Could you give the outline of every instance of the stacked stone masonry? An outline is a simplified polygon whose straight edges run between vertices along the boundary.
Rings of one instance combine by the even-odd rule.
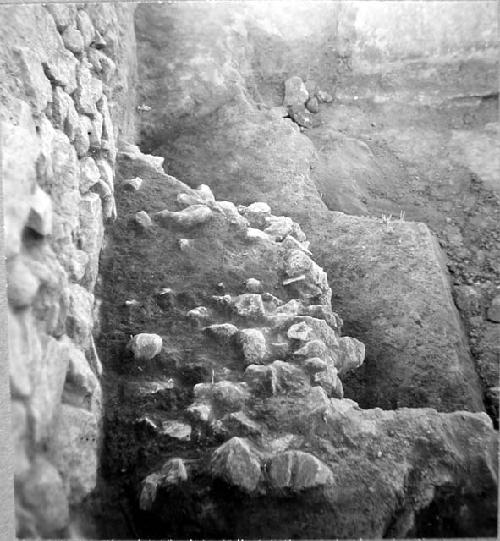
[[[2,129],[5,229],[8,289],[8,327],[15,470],[15,501],[17,535],[23,537],[61,537],[73,535],[73,511],[95,487],[101,418],[101,366],[94,343],[93,329],[97,304],[94,294],[105,223],[116,218],[114,195],[114,167],[116,156],[115,130],[110,109],[115,105],[117,44],[116,19],[121,16],[112,5],[88,8],[78,4],[49,4],[30,8],[7,7],[15,27],[22,25],[22,19],[36,18],[41,28],[38,45],[23,44],[26,33],[15,34],[5,51],[12,52],[10,71],[2,76],[4,82],[20,85],[1,110]]]

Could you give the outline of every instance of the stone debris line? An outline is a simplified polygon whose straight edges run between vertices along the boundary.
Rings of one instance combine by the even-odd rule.
[[[117,105],[115,91],[118,77],[116,62],[119,53],[117,28],[118,14],[113,7],[93,7],[50,3],[14,16],[35,17],[43,28],[39,47],[14,46],[23,99],[13,98],[12,115],[8,122],[2,115],[2,136],[7,269],[10,378],[14,433],[14,472],[16,487],[17,536],[22,537],[65,537],[73,520],[70,506],[78,506],[96,487],[98,443],[101,420],[101,365],[94,342],[99,304],[94,294],[105,223],[117,219],[114,192],[114,165],[118,154],[111,110]]]
[[[311,128],[316,125],[317,120],[312,116],[320,112],[319,103],[331,103],[333,99],[332,95],[325,91],[319,89],[314,81],[308,81],[306,85],[299,76],[293,76],[285,81],[285,90],[283,102],[284,111],[283,116],[291,118],[299,126],[301,130]]]
[[[283,283],[294,298],[285,301],[263,290],[262,282],[256,277],[249,277],[243,285],[248,292],[232,295],[213,296],[214,308],[199,306],[186,312],[187,318],[198,323],[198,329],[220,344],[240,349],[242,382],[220,380],[195,384],[194,389],[195,401],[185,410],[191,424],[173,420],[167,422],[171,430],[162,429],[149,419],[150,426],[156,434],[189,441],[191,435],[203,425],[203,430],[223,435],[228,441],[214,452],[210,467],[214,478],[220,477],[230,484],[251,492],[261,483],[262,456],[270,457],[271,484],[280,489],[300,490],[329,483],[333,476],[328,467],[310,453],[293,451],[272,455],[272,443],[265,443],[273,435],[264,433],[265,429],[250,418],[246,404],[251,396],[266,397],[297,392],[304,397],[316,386],[324,389],[325,396],[344,397],[339,374],[360,366],[364,359],[364,345],[355,339],[340,336],[341,318],[331,310],[331,292],[324,271],[311,259],[306,238],[299,225],[287,217],[272,215],[270,207],[262,202],[236,207],[228,202],[217,202],[209,187],[202,185],[198,188],[177,195],[177,202],[183,209],[176,212],[162,211],[152,215],[162,227],[177,226],[183,230],[205,225],[215,212],[222,214],[227,222],[241,226],[240,234],[250,242],[262,242],[274,245],[282,255]],[[160,471],[149,474],[142,483],[139,499],[141,509],[148,510],[154,504],[159,486],[186,481],[188,474],[182,457],[168,460]],[[131,338],[128,346],[137,361],[149,361],[161,351],[161,336],[142,333]],[[209,324],[214,312],[223,305],[240,327],[230,322]],[[249,471],[240,472],[233,459],[242,452],[255,471],[249,476]],[[182,464],[183,475],[172,475],[169,463]],[[260,231],[258,235],[248,239],[247,231]],[[244,433],[248,438],[230,437],[232,433]],[[171,289],[166,288],[161,295],[176,295]],[[277,353],[293,362],[287,362],[277,357]],[[264,326],[245,328],[245,324]]]

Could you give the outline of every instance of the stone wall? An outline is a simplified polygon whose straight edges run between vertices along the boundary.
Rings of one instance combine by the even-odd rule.
[[[118,136],[134,138],[134,45],[133,7],[108,4],[101,6],[47,4],[26,6],[3,6],[0,12],[0,23],[6,31],[0,33],[0,109],[6,258],[8,293],[8,333],[14,457],[16,527],[18,537],[71,537],[79,534],[75,521],[84,500],[96,485],[101,417],[101,365],[93,342],[100,304],[93,291],[99,279],[98,266],[106,222],[116,219],[113,180]]]

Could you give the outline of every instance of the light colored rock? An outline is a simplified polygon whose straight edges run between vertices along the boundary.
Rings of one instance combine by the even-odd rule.
[[[307,100],[306,104],[305,104],[308,111],[312,113],[318,113],[319,111],[319,103],[317,97],[313,96]]]
[[[85,194],[90,191],[93,186],[98,183],[101,177],[99,169],[96,164],[93,158],[89,157],[85,157],[80,160],[80,193]]]
[[[45,538],[52,538],[59,537],[61,532],[69,525],[69,509],[68,502],[60,475],[54,466],[43,456],[36,456],[28,476],[21,489],[24,502],[27,508],[32,515],[36,524],[36,531]]]
[[[14,51],[20,70],[20,79],[24,85],[25,92],[35,113],[39,115],[43,112],[52,98],[52,87],[43,70],[39,59],[35,52],[29,48],[25,47],[15,47]]]
[[[94,295],[90,293],[87,289],[77,284],[70,284],[69,289],[69,307],[66,325],[68,334],[78,346],[85,350],[89,346],[91,337],[91,332],[93,325],[92,312],[94,301]]]
[[[275,372],[276,376],[276,392],[304,391],[308,389],[309,385],[309,379],[301,368],[290,363],[279,360],[276,360],[270,365]]]
[[[242,350],[244,361],[246,365],[255,364],[262,364],[268,357],[268,351],[266,339],[262,331],[260,329],[243,329],[238,332],[237,338]]]
[[[74,22],[76,14],[76,6],[72,4],[60,3],[47,3],[45,7],[51,14],[56,24],[59,31],[63,31],[63,30]]]
[[[271,459],[269,470],[270,481],[273,486],[278,489],[289,488],[294,491],[298,491],[310,488],[326,485],[333,483],[333,473],[324,463],[312,455],[301,451],[286,451],[277,455]]]
[[[261,294],[246,293],[238,296],[232,300],[232,304],[238,316],[242,317],[259,319],[265,316],[266,312]]]
[[[205,205],[192,205],[179,212],[173,212],[166,210],[158,212],[153,215],[155,219],[159,220],[163,224],[173,223],[181,227],[190,228],[205,224],[213,217],[213,211]]]
[[[13,459],[14,473],[15,477],[19,478],[26,475],[30,467],[30,460],[27,454],[30,434],[28,428],[26,407],[23,401],[12,399],[10,408],[11,414],[11,434],[13,446]]]
[[[500,295],[496,295],[498,296],[494,297],[489,308],[488,309],[487,314],[487,318],[491,321],[492,321],[496,323],[500,323]]]
[[[246,289],[251,293],[262,293],[263,289],[262,283],[258,280],[254,278],[250,278],[246,280],[245,285]]]
[[[198,306],[193,309],[189,310],[186,315],[187,315],[187,317],[193,320],[204,321],[208,319],[210,315],[210,314],[207,308],[203,306]]]
[[[212,418],[213,412],[212,408],[210,404],[202,403],[194,403],[189,406],[186,410],[187,413],[193,421],[198,422],[208,422]]]
[[[152,225],[152,220],[148,214],[144,211],[140,211],[135,214],[133,219],[135,224],[141,229],[145,230],[149,229]]]
[[[180,441],[190,441],[191,437],[191,425],[177,421],[173,420],[174,421],[162,421],[160,433],[168,436],[171,438],[176,439]]]
[[[83,40],[83,44],[84,48],[89,47],[93,40],[95,32],[92,22],[89,16],[85,10],[79,9],[76,16],[76,20],[77,26],[81,34]]]
[[[91,148],[95,150],[99,150],[101,148],[102,144],[103,117],[100,112],[96,112],[91,120],[91,131],[89,137],[89,143]]]
[[[197,402],[206,403],[210,402],[229,411],[237,411],[243,407],[248,396],[248,390],[244,384],[227,381],[220,381],[213,383],[199,383],[194,386],[194,395]]]
[[[77,79],[76,75],[77,71],[78,61],[72,53],[65,49],[61,48],[54,56],[52,56],[42,63],[46,76],[55,84],[63,87],[66,93],[71,95],[77,87]]]
[[[7,274],[7,294],[9,303],[13,308],[18,309],[26,308],[32,304],[39,289],[41,283],[39,278],[31,270],[29,264],[29,259],[21,255],[8,259],[6,266]]]
[[[309,97],[309,93],[306,89],[305,85],[301,78],[297,76],[293,76],[285,81],[285,91],[283,103],[284,107],[295,106],[303,106]]]
[[[108,99],[104,93],[101,98],[97,103],[97,106],[103,116],[102,131],[102,149],[107,151],[109,160],[113,164],[115,163],[117,152],[113,124],[108,105]]]
[[[122,184],[123,188],[128,190],[131,191],[137,191],[141,188],[143,181],[144,180],[139,177],[134,177],[136,178],[127,179],[122,182]]]
[[[87,50],[88,59],[95,71],[102,77],[103,83],[108,84],[111,82],[113,77],[116,73],[116,65],[114,61],[101,51],[92,47]],[[107,92],[104,88],[102,92]]]
[[[86,156],[90,148],[90,136],[92,132],[92,122],[90,118],[85,115],[78,115],[78,120],[75,125],[74,132],[74,140],[75,148],[79,157]]]
[[[69,26],[65,28],[62,34],[62,38],[65,46],[68,49],[72,52],[78,54],[83,52],[84,48],[84,41],[81,33],[75,26]]]
[[[308,373],[313,374],[327,370],[327,362],[322,359],[318,357],[312,357],[304,360],[304,366]]]
[[[28,412],[32,433],[35,441],[40,442],[47,437],[54,415],[60,404],[69,361],[68,340],[57,340],[50,336],[46,343],[42,343],[42,356],[37,360],[32,378],[33,392],[30,398]]]
[[[76,75],[77,85],[77,89],[75,93],[75,101],[78,112],[89,115],[94,115],[98,112],[96,104],[102,98],[102,82],[93,76],[90,70],[90,63],[83,62],[78,65]]]
[[[320,90],[316,92],[316,96],[319,102],[330,103],[334,100],[333,99],[332,95],[325,91]]]
[[[266,217],[265,223],[266,227],[265,226],[264,232],[277,241],[281,241],[287,236],[293,232],[294,223],[291,218],[282,216],[278,217],[274,216]]]
[[[102,158],[96,159],[96,164],[99,170],[101,179],[109,188],[112,193],[114,190],[114,171],[112,167],[108,161]]]
[[[277,376],[275,368],[270,365],[248,365],[243,376],[245,380],[253,391],[255,394],[263,396],[273,396],[277,391]]]
[[[63,403],[60,407],[53,425],[51,436],[48,440],[48,452],[53,463],[58,469],[63,481],[70,505],[76,505],[95,488],[97,467],[97,425],[95,415],[83,409],[74,407]]]
[[[246,231],[246,236],[247,240],[252,241],[266,241],[268,242],[272,239],[265,232],[259,229],[249,227]]]
[[[53,206],[53,236],[57,239],[69,236],[78,227],[78,207],[80,199],[79,184],[79,176],[80,170],[76,153],[67,136],[62,132],[55,130],[51,144],[50,158],[52,166],[52,176],[48,178],[48,184],[42,187],[51,195]]]
[[[345,337],[341,337],[339,340],[340,358],[336,366],[341,374],[353,369],[359,368],[365,360],[365,348],[364,344],[355,338]]]
[[[36,170],[35,165],[39,149],[35,133],[35,129],[29,106],[24,102],[19,102],[19,125],[1,121],[0,133],[2,150],[3,197],[5,252],[7,258],[20,252],[21,246],[21,238],[26,221],[30,212],[30,196],[36,188]]]
[[[37,186],[34,194],[32,195],[30,213],[26,225],[28,227],[43,237],[52,234],[52,199],[38,186]]]
[[[293,325],[288,329],[287,334],[288,338],[292,340],[297,340],[305,342],[311,340],[313,337],[313,329],[308,325],[304,322],[300,322]]]
[[[99,195],[95,193],[89,193],[81,197],[79,208],[79,239],[81,244],[81,248],[88,256],[88,262],[85,268],[85,278],[84,283],[92,290],[96,282],[98,273],[99,257],[102,246],[104,230],[103,226],[102,205]]]
[[[262,228],[265,226],[266,220],[271,214],[271,208],[267,203],[263,202],[256,202],[246,207],[242,207],[239,209],[241,214],[247,219],[251,227],[258,228]]]
[[[239,212],[236,206],[233,202],[227,201],[217,201],[216,206],[217,208],[221,209],[226,218],[230,223],[234,225],[238,225],[241,227],[248,227],[249,223],[247,219],[242,216]]]
[[[328,284],[326,273],[303,251],[299,249],[292,249],[285,255],[285,272],[291,278],[305,274],[306,279],[291,284],[291,289],[296,291],[301,297],[310,299],[317,298],[323,303],[328,303],[331,299],[331,291]]]
[[[218,324],[211,325],[205,328],[205,332],[210,336],[214,337],[218,341],[223,344],[227,344],[231,343],[233,338],[238,332],[238,328],[234,325],[230,323],[224,323]]]
[[[256,488],[261,478],[261,464],[258,456],[250,447],[248,440],[244,438],[233,437],[214,452],[211,462],[211,470],[213,477],[222,479],[227,483],[249,493],[253,492]]]
[[[161,352],[162,346],[162,339],[159,335],[151,333],[139,333],[131,338],[127,346],[134,355],[134,358],[138,361],[148,361],[152,359]]]
[[[158,487],[172,485],[177,485],[188,480],[188,475],[184,461],[180,458],[173,458],[164,464],[160,471],[152,473],[145,478],[141,486],[141,491],[139,501],[140,510],[150,510],[156,499]]]
[[[83,352],[79,349],[73,346],[69,348],[69,364],[66,379],[64,386],[63,398],[63,402],[78,407],[90,408],[90,399],[99,384],[96,376],[92,370]]]

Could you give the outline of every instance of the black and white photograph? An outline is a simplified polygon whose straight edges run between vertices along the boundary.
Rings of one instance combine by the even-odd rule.
[[[498,2],[493,0],[198,0],[91,2],[8,2],[0,1],[0,176],[3,265],[0,271],[3,376],[0,385],[2,485],[0,539],[116,540],[497,539],[498,499],[500,364],[500,158]]]

